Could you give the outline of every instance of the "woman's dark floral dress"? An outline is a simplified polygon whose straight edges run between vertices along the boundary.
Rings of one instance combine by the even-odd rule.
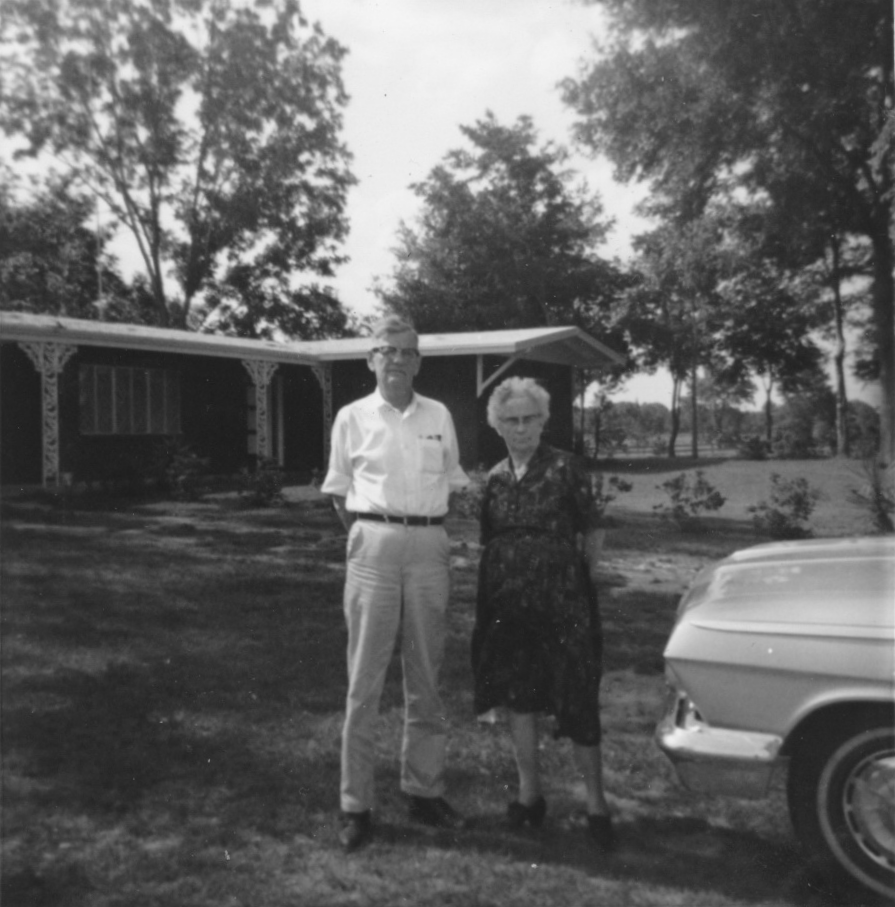
[[[602,669],[602,636],[596,599],[575,536],[595,527],[594,495],[591,477],[577,456],[541,444],[529,462],[527,472],[517,481],[509,459],[500,462],[488,475],[481,512],[482,545],[475,627],[472,640],[472,659],[475,682],[475,710],[480,714],[500,705],[520,713],[541,712],[555,717],[554,736],[565,736],[584,746],[600,743],[599,688]]]

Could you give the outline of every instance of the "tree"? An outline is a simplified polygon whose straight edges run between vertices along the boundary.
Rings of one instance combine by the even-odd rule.
[[[716,368],[714,373],[708,373],[697,381],[697,391],[701,411],[704,407],[711,440],[719,446],[728,446],[739,442],[742,433],[743,415],[740,407],[750,401],[755,391],[755,386],[749,376],[740,370],[733,371]]]
[[[136,240],[160,323],[187,327],[205,292],[237,287],[241,268],[249,264],[283,275],[303,272],[327,277],[342,259],[336,249],[348,230],[343,213],[350,177],[348,153],[338,139],[345,96],[340,71],[344,49],[303,18],[295,0],[6,0],[2,29],[2,63],[6,80],[0,111],[0,128],[24,141],[28,155],[52,154],[98,196]]]
[[[115,263],[105,250],[108,235],[105,231],[87,227],[94,211],[90,200],[71,194],[69,182],[52,182],[42,191],[24,201],[19,200],[13,190],[15,181],[11,173],[0,173],[4,178],[0,187],[0,309],[88,319],[125,320],[142,320],[152,312],[146,310],[145,296],[127,286],[115,267]]]
[[[760,377],[765,393],[765,424],[766,438],[770,443],[773,433],[773,417],[772,394],[778,389],[788,394],[796,393],[809,375],[813,377],[821,373],[822,353],[809,335],[817,325],[817,311],[797,299],[788,285],[785,276],[768,261],[755,263],[725,283],[721,291],[726,303],[727,321],[725,325],[723,347],[729,358],[727,371],[732,377],[747,368]]]
[[[683,386],[689,381],[691,388],[692,416],[692,456],[698,456],[697,381],[700,367],[712,367],[720,316],[718,286],[730,267],[729,255],[725,247],[723,219],[708,216],[675,230],[664,226],[636,238],[637,266],[642,280],[625,294],[616,320],[626,331],[642,362],[649,368],[665,365],[672,376],[671,423],[668,445],[668,457],[676,457],[676,442],[680,427],[680,409]]]
[[[416,228],[401,225],[395,270],[388,287],[380,284],[376,292],[387,307],[412,318],[418,329],[428,331],[483,330],[571,323],[600,332],[603,340],[613,343],[605,313],[627,279],[615,265],[599,258],[594,251],[611,225],[603,216],[600,201],[569,185],[570,176],[561,169],[567,153],[550,143],[538,149],[536,132],[529,117],[520,117],[513,127],[501,126],[490,112],[484,119],[460,129],[473,148],[451,150],[422,183],[412,186],[423,205]]]
[[[214,314],[206,323],[205,330],[232,335],[260,339],[274,339],[279,332],[309,340],[358,335],[358,322],[333,295],[315,284],[301,289],[292,289],[282,274],[265,274],[256,267],[243,266],[231,269],[230,280],[226,286],[213,290],[209,303]]]
[[[883,394],[883,452],[890,461],[895,459],[895,255],[892,233],[895,175],[895,91],[892,54],[893,10],[889,0],[795,0],[781,5],[759,0],[707,3],[702,0],[585,0],[603,5],[614,18],[613,42],[581,77],[565,82],[565,99],[580,115],[575,134],[584,145],[607,154],[616,164],[618,178],[648,178],[654,187],[652,210],[682,223],[699,216],[715,196],[737,185],[752,198],[767,197],[774,206],[806,211],[815,199],[814,218],[832,232],[866,235],[872,248],[874,334]]]

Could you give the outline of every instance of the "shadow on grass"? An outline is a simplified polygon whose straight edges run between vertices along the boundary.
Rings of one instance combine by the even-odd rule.
[[[690,456],[679,456],[674,458],[662,457],[651,457],[617,458],[601,459],[595,463],[596,468],[605,473],[655,475],[659,476],[667,473],[677,473],[689,470],[702,469],[730,462],[731,458],[723,456],[711,456],[695,458]]]
[[[703,901],[711,891],[726,899],[760,903],[785,901],[800,907],[880,907],[879,901],[849,883],[834,883],[813,871],[794,847],[771,843],[754,834],[717,827],[699,819],[656,816],[617,826],[617,848],[609,855],[596,850],[581,827],[569,827],[570,823],[547,820],[539,830],[506,831],[502,816],[478,818],[465,833],[437,833],[431,839],[445,847],[497,855],[533,865],[566,866],[595,877],[655,885],[658,889],[698,892]],[[386,840],[395,843],[413,842],[413,834],[404,828],[386,829]]]
[[[229,528],[232,512],[178,510],[175,518],[94,513],[52,525],[40,511],[4,520],[2,643],[3,667],[4,907],[105,903],[125,880],[132,886],[114,903],[247,903],[286,904],[289,860],[276,855],[284,851],[310,857],[332,889],[326,903],[348,902],[339,872],[346,863],[336,844],[341,716],[345,687],[345,636],[341,599],[343,541],[329,511],[244,514]],[[471,828],[455,835],[410,825],[399,789],[397,740],[400,734],[401,676],[397,658],[390,665],[381,709],[387,714],[378,777],[377,841],[352,864],[380,874],[379,857],[424,865],[426,848],[450,850],[469,862],[458,872],[488,873],[497,859],[564,867],[617,882],[620,889],[647,887],[729,897],[736,902],[780,901],[806,907],[852,904],[814,887],[795,851],[756,835],[666,814],[679,804],[655,806],[656,816],[619,823],[620,850],[609,858],[594,854],[583,833],[563,820],[572,803],[552,802],[546,828],[538,833],[506,833],[502,808],[482,801],[513,782],[506,740],[499,734],[479,734],[473,723],[468,652],[475,586],[472,563],[458,576],[443,678],[449,710],[469,742],[449,783],[461,802],[476,803]],[[657,675],[677,598],[669,589],[620,588],[602,600],[607,670]],[[650,748],[652,720],[637,709],[617,708],[614,731],[635,739],[634,747]],[[172,880],[188,880],[201,894],[172,895]],[[241,851],[248,862],[236,873],[222,855]],[[629,540],[648,529],[635,522]],[[151,856],[171,847],[166,862]],[[624,794],[638,803],[638,788]]]

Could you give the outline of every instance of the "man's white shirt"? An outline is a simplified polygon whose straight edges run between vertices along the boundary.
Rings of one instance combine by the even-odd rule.
[[[409,405],[403,412],[389,405],[378,390],[370,395],[345,406],[338,412],[333,426],[329,468],[321,489],[322,493],[345,496],[348,511],[382,513],[399,516],[443,516],[447,513],[449,493],[466,486],[470,481],[459,465],[459,450],[452,418],[449,411],[442,403],[415,393]]]

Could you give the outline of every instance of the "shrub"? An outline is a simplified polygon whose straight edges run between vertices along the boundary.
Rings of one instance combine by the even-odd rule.
[[[160,489],[171,494],[176,500],[197,500],[201,495],[201,478],[208,468],[208,459],[199,457],[181,438],[170,438],[159,442],[151,451],[148,464],[143,467],[144,474],[155,482]]]
[[[667,492],[671,502],[654,505],[653,509],[661,518],[674,520],[681,529],[692,531],[700,528],[699,515],[703,513],[718,510],[724,505],[726,499],[705,477],[702,470],[696,470],[694,477],[687,473],[682,473],[657,487]]]
[[[766,440],[758,436],[750,436],[742,441],[739,447],[739,455],[744,459],[758,461],[762,461],[766,460],[770,452],[770,446]]]
[[[775,473],[771,475],[772,491],[770,502],[764,501],[747,509],[753,516],[753,523],[757,532],[775,539],[786,540],[810,538],[813,534],[806,524],[820,497],[820,490],[811,487],[806,478],[785,479]]]
[[[630,492],[633,488],[632,484],[616,475],[612,475],[606,479],[602,473],[594,473],[593,490],[595,510],[597,516],[602,520],[605,516],[605,512],[609,504],[621,493]]]
[[[282,491],[284,482],[283,470],[277,461],[266,457],[259,456],[254,470],[244,469],[241,474],[241,485],[240,496],[244,502],[252,506],[265,507],[276,505],[282,505],[285,501]]]
[[[895,467],[887,465],[874,459],[869,459],[864,462],[865,480],[859,488],[851,489],[850,495],[853,502],[864,506],[869,510],[875,531],[885,534],[895,533],[895,472]]]
[[[772,447],[773,456],[778,459],[812,459],[820,456],[820,452],[813,436],[801,430],[801,426],[795,426],[787,424],[775,431]]]

